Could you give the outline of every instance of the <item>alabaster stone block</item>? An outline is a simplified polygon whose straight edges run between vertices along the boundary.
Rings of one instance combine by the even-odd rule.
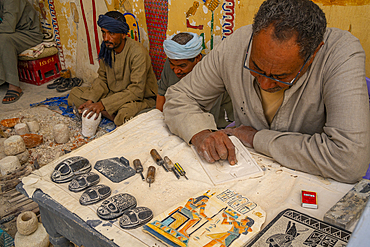
[[[26,149],[25,143],[24,142],[21,136],[17,135],[15,135],[8,138],[4,141],[4,153],[9,156],[13,156],[20,153],[24,152]]]
[[[28,127],[26,123],[19,123],[15,125],[14,128],[15,131],[17,135],[23,135],[29,133],[29,131]]]
[[[27,125],[29,129],[30,133],[36,134],[40,130],[40,126],[38,122],[34,120],[32,121],[26,122]]]
[[[68,127],[64,124],[58,124],[54,126],[53,131],[54,141],[61,144],[65,143],[69,141],[69,135],[70,135]]]
[[[15,156],[6,156],[6,157],[0,160],[0,169],[1,175],[5,176],[6,175],[9,173],[10,173],[21,167],[21,165],[17,157]]]

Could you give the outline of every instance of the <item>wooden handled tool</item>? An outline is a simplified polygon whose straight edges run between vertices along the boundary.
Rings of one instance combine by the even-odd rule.
[[[135,159],[133,162],[134,168],[136,172],[136,173],[140,173],[142,180],[144,181],[145,179],[142,172],[143,172],[143,167],[139,159]]]
[[[150,166],[148,169],[146,181],[149,183],[149,188],[151,184],[152,183],[155,181],[155,174],[156,168],[154,166]]]
[[[155,161],[157,164],[157,165],[161,166],[166,170],[164,171],[168,172],[168,168],[167,168],[165,163],[164,161],[159,154],[156,149],[152,149],[150,152],[150,153],[152,157]]]

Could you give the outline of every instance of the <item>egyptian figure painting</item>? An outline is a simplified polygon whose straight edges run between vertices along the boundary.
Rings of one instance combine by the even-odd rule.
[[[200,246],[208,247],[215,246],[240,246],[246,243],[259,232],[262,224],[264,223],[266,215],[257,203],[250,201],[247,197],[228,189],[223,191],[217,190],[209,190],[193,197],[173,208],[167,210],[155,218],[144,226],[143,230],[170,246],[187,246],[191,247]]]

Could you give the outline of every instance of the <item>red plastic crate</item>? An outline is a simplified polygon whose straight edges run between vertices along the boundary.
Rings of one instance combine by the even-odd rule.
[[[54,79],[60,77],[61,65],[57,54],[51,56],[34,60],[18,60],[18,64],[19,80],[24,82],[37,85],[41,85]]]

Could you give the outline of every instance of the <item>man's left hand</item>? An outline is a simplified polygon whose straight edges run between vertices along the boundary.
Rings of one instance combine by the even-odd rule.
[[[238,138],[243,144],[244,145],[248,147],[253,148],[253,142],[254,136],[258,131],[252,127],[248,126],[243,126],[242,124],[242,126],[235,128],[228,128],[221,130],[219,131],[221,131],[228,135],[232,135]]]

